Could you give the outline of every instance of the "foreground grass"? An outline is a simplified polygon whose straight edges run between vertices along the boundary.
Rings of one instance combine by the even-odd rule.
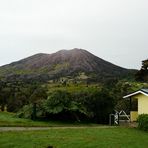
[[[0,112],[0,127],[5,127],[3,126],[8,127],[53,127],[68,126],[98,126],[97,124],[93,124],[89,123],[90,124],[85,123],[87,124],[82,123],[84,124],[80,123],[72,123],[53,121],[35,121],[27,119],[19,118],[18,119],[14,113],[4,112]]]
[[[73,129],[53,129],[45,131],[30,131],[4,132],[0,132],[0,147],[3,148],[9,148],[7,147],[16,148],[48,148],[49,145],[54,147],[55,148],[147,148],[148,144],[148,133],[143,132],[136,129],[126,128],[122,128],[118,127],[120,128],[103,128],[105,129],[99,128],[95,128]]]
[[[4,112],[0,112],[0,124],[1,128],[3,126],[46,126],[50,125],[46,122],[44,122],[36,121],[37,122],[27,119],[17,118],[15,114],[13,113]]]

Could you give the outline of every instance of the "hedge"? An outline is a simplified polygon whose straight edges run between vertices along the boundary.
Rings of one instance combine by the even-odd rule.
[[[139,129],[144,131],[148,131],[148,114],[142,114],[140,115],[139,115],[137,120],[138,122],[138,127]]]

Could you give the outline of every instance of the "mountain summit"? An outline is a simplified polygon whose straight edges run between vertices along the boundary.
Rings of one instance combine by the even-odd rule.
[[[57,78],[65,76],[71,76],[76,75],[80,73],[84,73],[89,76],[93,74],[94,75],[99,78],[112,77],[117,77],[122,76],[128,73],[130,70],[120,67],[104,60],[96,56],[85,50],[74,48],[76,49],[68,50],[61,50],[57,52],[52,54],[48,54],[40,53],[10,64],[6,65],[0,67],[0,75],[3,76],[5,75],[9,77],[13,75],[21,76],[21,77],[25,76],[26,78],[31,77],[37,77],[35,76],[45,77],[50,80],[51,79]]]

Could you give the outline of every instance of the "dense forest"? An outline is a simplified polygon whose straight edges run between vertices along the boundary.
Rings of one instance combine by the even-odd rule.
[[[129,101],[121,98],[126,94],[135,90],[148,87],[148,60],[142,61],[142,66],[140,70],[136,73],[135,78],[129,79],[130,78],[124,79],[115,78],[109,79],[105,79],[99,83],[99,82],[95,83],[95,81],[80,81],[76,80],[72,81],[68,81],[68,79],[62,78],[57,79],[52,81],[48,81],[48,83],[32,81],[24,81],[16,79],[17,80],[8,80],[1,76],[0,83],[0,105],[2,111],[6,110],[10,112],[16,112],[18,117],[26,118],[30,118],[34,120],[41,119],[52,120],[75,121],[79,122],[84,121],[99,123],[108,123],[108,117],[110,113],[114,112],[114,110],[125,110],[128,114],[129,110]]]

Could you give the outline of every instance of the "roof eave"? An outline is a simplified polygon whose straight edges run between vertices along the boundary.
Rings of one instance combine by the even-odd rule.
[[[134,96],[138,94],[142,94],[146,96],[148,96],[148,94],[140,90],[141,91],[137,91],[128,95],[127,95],[122,98],[128,98],[132,96]]]

